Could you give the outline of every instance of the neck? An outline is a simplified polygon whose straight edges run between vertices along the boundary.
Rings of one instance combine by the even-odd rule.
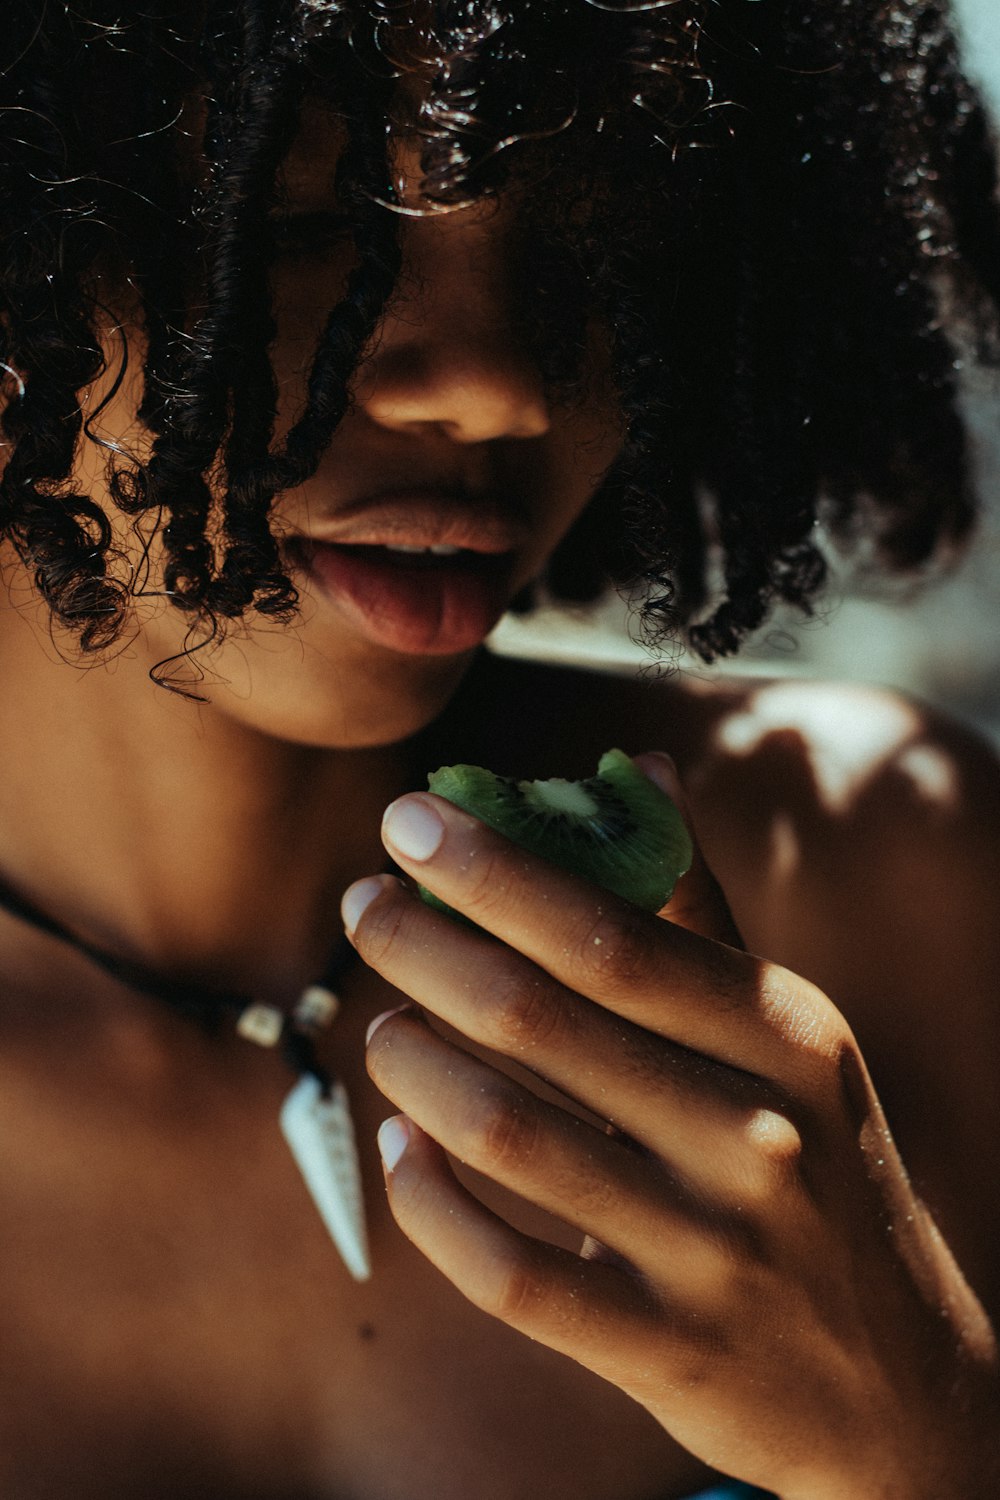
[[[343,751],[291,745],[243,725],[209,705],[198,705],[151,685],[143,662],[125,655],[110,668],[75,669],[42,648],[27,623],[8,615],[0,635],[0,673],[6,705],[0,723],[0,871],[9,883],[73,931],[96,946],[172,978],[241,990],[281,1004],[321,972],[340,929],[338,898],[350,881],[385,865],[378,832],[382,809],[411,779],[405,746]]]

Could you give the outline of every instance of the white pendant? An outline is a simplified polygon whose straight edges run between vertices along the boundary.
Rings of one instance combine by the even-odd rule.
[[[318,1210],[348,1270],[357,1281],[369,1279],[370,1268],[361,1179],[353,1122],[346,1090],[340,1082],[333,1083],[329,1098],[323,1098],[318,1078],[305,1073],[288,1095],[279,1114],[282,1131]]]

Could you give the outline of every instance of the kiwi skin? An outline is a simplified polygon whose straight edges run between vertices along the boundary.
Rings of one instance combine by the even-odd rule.
[[[614,748],[603,755],[594,776],[582,781],[514,781],[473,765],[444,766],[428,776],[428,789],[473,815],[521,847],[654,913],[667,903],[679,878],[691,866],[692,846],[686,826],[672,800],[640,771],[625,753]],[[457,916],[452,909],[422,886],[417,889],[428,904]]]

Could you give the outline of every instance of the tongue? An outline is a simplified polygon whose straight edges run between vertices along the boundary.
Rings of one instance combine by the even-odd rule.
[[[448,654],[466,651],[480,644],[496,623],[507,604],[509,561],[468,552],[451,557],[394,553],[386,547],[317,545],[312,557],[312,570],[342,609],[346,609],[365,636],[395,650],[416,654]]]

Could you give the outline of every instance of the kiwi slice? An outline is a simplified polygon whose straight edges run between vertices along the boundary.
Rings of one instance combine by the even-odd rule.
[[[579,782],[560,779],[518,782],[473,765],[445,766],[427,776],[429,790],[472,814],[530,852],[583,877],[651,912],[658,912],[669,899],[677,881],[690,865],[693,850],[687,829],[673,802],[639,770],[626,754],[614,748],[602,756],[595,775]],[[452,910],[422,886],[419,893],[430,904],[447,911]]]

